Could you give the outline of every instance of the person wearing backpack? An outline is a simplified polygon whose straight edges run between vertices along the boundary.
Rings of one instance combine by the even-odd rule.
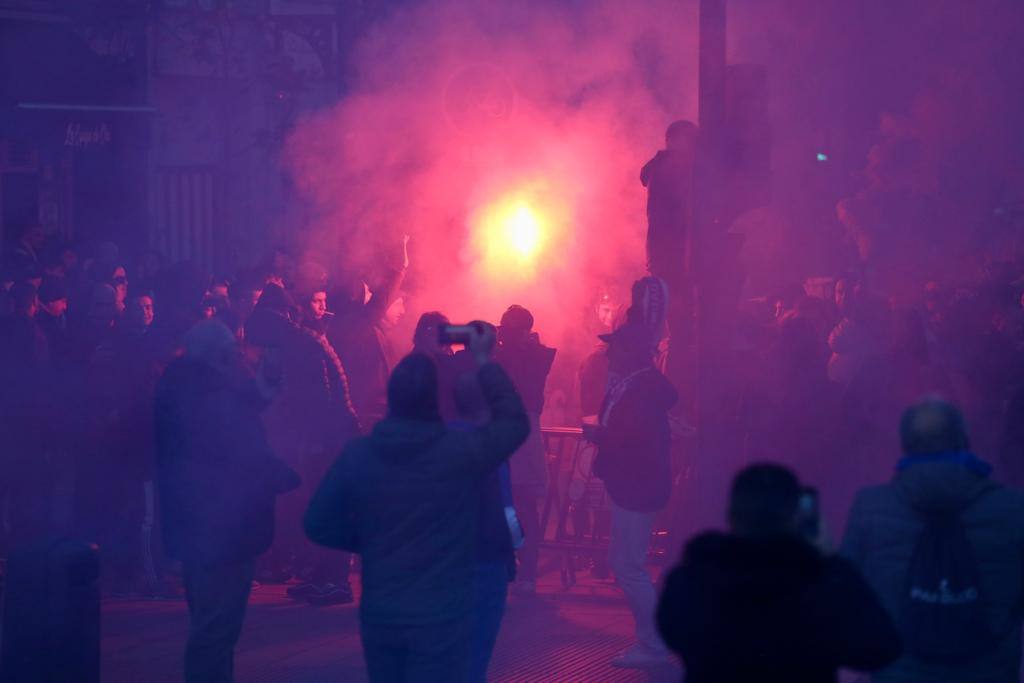
[[[850,514],[841,550],[864,574],[897,624],[904,641],[904,656],[873,676],[874,683],[901,683],[906,682],[957,683],[1018,681],[1021,661],[1021,606],[1024,595],[1024,493],[1003,487],[988,478],[992,467],[971,453],[964,418],[954,406],[933,397],[907,409],[900,426],[904,457],[898,462],[894,479],[886,485],[867,488],[858,494]]]

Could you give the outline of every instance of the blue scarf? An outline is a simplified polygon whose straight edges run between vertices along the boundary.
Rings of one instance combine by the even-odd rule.
[[[950,452],[928,454],[906,455],[897,463],[896,471],[902,471],[912,466],[922,464],[946,462],[960,464],[981,477],[988,477],[992,471],[992,465],[982,460],[969,451]]]

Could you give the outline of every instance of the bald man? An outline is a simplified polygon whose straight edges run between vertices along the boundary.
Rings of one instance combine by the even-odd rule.
[[[967,683],[985,681],[1018,681],[1021,661],[1021,602],[1024,597],[1024,493],[1003,487],[990,478],[991,466],[972,453],[964,417],[953,405],[932,397],[907,409],[900,424],[903,457],[897,462],[892,482],[860,491],[851,512],[841,550],[864,574],[900,628],[904,643],[905,656],[872,677],[875,683],[922,681]]]

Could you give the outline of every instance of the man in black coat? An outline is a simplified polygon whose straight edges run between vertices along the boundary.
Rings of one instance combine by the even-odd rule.
[[[645,565],[655,516],[668,502],[671,487],[669,411],[679,397],[673,386],[653,365],[654,337],[646,326],[633,322],[599,338],[608,343],[609,376],[608,387],[599,416],[599,425],[585,425],[585,436],[598,447],[593,473],[603,480],[611,502],[611,524],[608,559],[618,585],[625,594],[635,621],[636,643],[612,662],[614,667],[643,668],[665,664],[668,654],[656,631],[654,617],[657,598],[655,588]]]
[[[523,404],[503,369],[489,360],[495,343],[493,332],[481,327],[469,344],[479,367],[477,377],[492,418],[483,426],[468,431],[447,429],[439,414],[437,366],[426,354],[412,354],[399,363],[388,382],[388,416],[376,425],[370,437],[355,440],[346,447],[321,484],[306,513],[305,526],[308,536],[317,543],[358,553],[362,556],[361,632],[369,676],[372,681],[460,681],[468,675],[477,560],[479,493],[484,482],[528,437],[529,423]]]
[[[641,182],[648,191],[647,213],[648,219],[647,248],[649,271],[674,286],[687,271],[687,251],[691,237],[692,176],[698,131],[694,123],[680,120],[670,125],[666,132],[666,147],[644,165],[641,171]]]
[[[349,580],[350,558],[312,546],[301,532],[301,518],[317,484],[345,443],[360,432],[359,421],[352,405],[346,369],[325,334],[293,321],[294,301],[285,290],[273,283],[266,285],[260,300],[245,326],[245,341],[250,347],[259,349],[262,357],[268,360],[278,359],[281,367],[281,391],[263,416],[271,446],[286,463],[300,472],[305,484],[300,490],[282,499],[278,507],[280,532],[268,560],[271,578],[275,564],[278,569],[290,568],[290,574],[302,580],[287,591],[291,598],[322,605],[349,603],[353,601]],[[267,578],[261,570],[260,579]]]
[[[161,498],[165,550],[170,557],[181,561],[190,616],[190,631],[185,657],[185,680],[190,683],[221,683],[233,680],[233,652],[241,630],[253,576],[254,560],[271,545],[274,533],[274,506],[276,496],[300,485],[297,474],[273,455],[267,443],[259,414],[274,392],[263,374],[250,378],[241,366],[235,336],[222,322],[212,320],[199,323],[185,335],[185,355],[171,363],[156,386],[157,482]]]
[[[543,412],[546,382],[558,351],[541,343],[539,334],[534,331],[534,317],[530,311],[520,305],[512,305],[503,313],[498,333],[499,345],[495,353],[495,359],[509,375],[524,403],[531,422],[531,434],[527,441],[511,458],[510,466],[513,494],[518,504],[526,540],[519,552],[519,572],[513,590],[517,595],[528,597],[536,593],[540,544],[544,533],[540,521],[539,507],[547,492],[547,468],[545,447],[540,428],[540,417]]]
[[[852,564],[836,556],[826,556],[799,534],[801,487],[795,475],[783,466],[762,463],[742,470],[733,481],[729,510],[731,533],[707,532],[689,542],[681,564],[669,574],[658,608],[658,625],[665,642],[685,660],[687,683],[745,683],[751,681],[798,681],[802,683],[835,683],[839,667],[868,671],[879,669],[899,657],[901,650],[900,636],[876,596]]]

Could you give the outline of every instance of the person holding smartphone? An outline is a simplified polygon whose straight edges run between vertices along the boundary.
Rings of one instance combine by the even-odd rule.
[[[817,516],[817,497],[813,490],[802,487],[795,474],[779,464],[753,464],[735,476],[729,500],[729,533],[707,532],[689,540],[681,564],[669,572],[657,611],[659,630],[667,645],[684,659],[688,683],[736,683],[759,680],[769,681],[834,682],[841,667],[861,671],[876,671],[900,657],[901,638],[879,599],[851,562],[820,550],[822,528]]]
[[[461,681],[469,676],[474,630],[480,492],[484,483],[526,439],[531,429],[526,410],[507,373],[492,360],[496,340],[492,326],[470,324],[466,343],[477,366],[476,376],[490,419],[471,430],[447,428],[439,411],[437,364],[423,353],[412,353],[397,365],[387,384],[388,415],[374,427],[371,436],[350,442],[328,472],[311,501],[304,520],[307,537],[322,545],[358,553],[362,558],[361,636],[370,681]]]

